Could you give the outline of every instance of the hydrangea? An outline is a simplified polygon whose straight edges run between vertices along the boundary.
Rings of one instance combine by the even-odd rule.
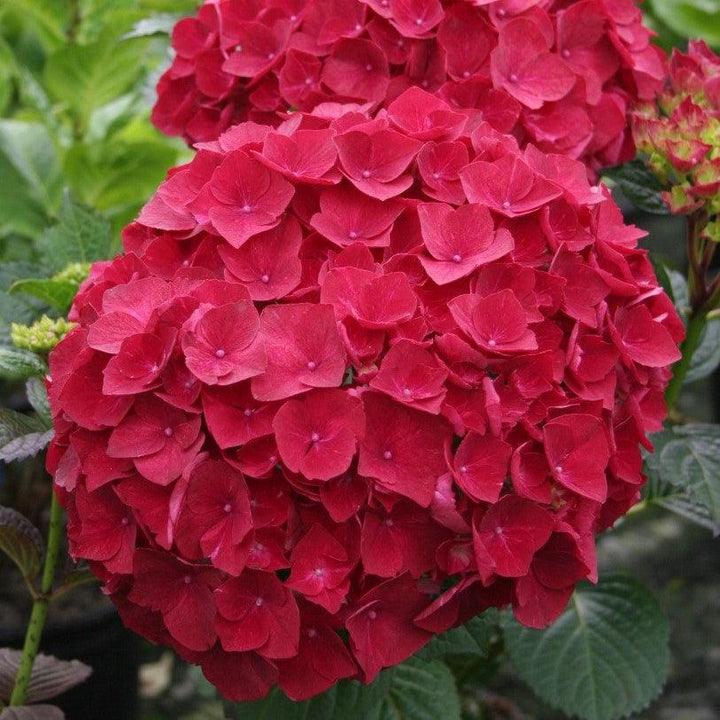
[[[462,108],[475,125],[483,118],[500,132],[512,132],[523,145],[530,141],[543,150],[581,159],[594,170],[631,159],[635,153],[625,117],[634,100],[651,100],[665,79],[664,55],[649,43],[650,32],[641,24],[641,13],[632,0],[289,0],[207,0],[195,17],[181,20],[172,32],[176,58],[160,80],[153,121],[164,133],[184,136],[189,143],[211,140],[232,124],[245,119],[276,125],[284,113],[293,108],[308,111],[326,101],[356,102],[371,107],[386,106],[410,86],[418,86],[440,96],[455,108]]]
[[[643,481],[640,448],[666,415],[663,394],[684,328],[637,240],[643,233],[625,224],[606,187],[589,185],[583,164],[519,144],[419,89],[409,89],[372,118],[355,108],[335,105],[293,115],[274,129],[246,121],[201,147],[192,161],[173,170],[124,235],[125,256],[95,265],[74,303],[71,319],[79,324],[51,354],[49,394],[57,431],[47,461],[68,514],[71,553],[90,562],[130,628],[196,662],[225,695],[238,701],[260,698],[276,683],[292,699],[307,698],[350,676],[370,682],[382,668],[404,661],[433,637],[493,606],[511,605],[520,623],[543,628],[560,615],[577,581],[596,578],[594,538],[637,501]]]
[[[652,103],[642,104],[632,116],[633,127],[638,148],[665,189],[663,196],[668,208],[674,213],[690,213],[703,207],[711,217],[720,213],[720,58],[710,50],[703,41],[690,41],[687,55],[674,49],[669,65],[669,85]],[[715,241],[720,240],[720,230],[714,222],[708,229]]]

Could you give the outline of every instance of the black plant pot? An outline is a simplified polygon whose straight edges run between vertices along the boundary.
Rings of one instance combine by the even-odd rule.
[[[93,668],[93,674],[85,683],[66,692],[56,700],[49,701],[63,709],[68,720],[134,720],[137,716],[138,692],[137,687],[140,645],[137,637],[123,627],[115,609],[104,605],[100,608],[92,609],[80,620],[52,622],[45,628],[40,651],[67,660],[76,659],[80,660]],[[24,628],[0,624],[0,647],[21,648],[24,640]]]

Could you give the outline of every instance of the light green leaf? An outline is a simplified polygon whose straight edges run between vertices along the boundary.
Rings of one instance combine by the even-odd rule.
[[[59,309],[64,313],[69,308],[78,289],[78,284],[70,281],[49,279],[26,279],[18,281],[11,286],[10,293],[20,293],[32,296],[55,308]]]
[[[67,3],[63,0],[1,0],[0,7],[4,10],[8,9],[17,13],[18,17],[28,21],[37,29],[42,40],[51,47],[63,43],[65,39],[65,27],[67,20]]]
[[[137,37],[145,37],[159,34],[170,35],[174,26],[184,15],[179,13],[163,13],[158,14],[138,20],[133,26],[131,30],[123,36],[123,40]]]
[[[0,185],[0,234],[6,235],[13,232],[34,238],[57,209],[61,197],[62,181],[56,150],[44,126],[40,124],[15,120],[0,120],[0,174],[2,178]]]
[[[67,200],[62,209],[58,224],[45,231],[37,243],[42,258],[47,270],[51,273],[59,272],[69,264],[78,262],[87,263],[108,258],[111,240],[109,224],[103,217],[89,209]]]
[[[492,641],[497,635],[499,618],[496,610],[491,609],[475,617],[464,625],[450,630],[432,639],[415,657],[427,661],[447,658],[453,656],[472,656],[483,657],[488,655]]]
[[[659,693],[665,679],[669,661],[669,629],[667,621],[655,599],[644,586],[633,579],[622,575],[604,577],[596,586],[585,583],[578,586],[567,609],[551,627],[541,631],[520,626],[508,613],[504,626],[507,650],[521,679],[528,684],[539,697],[568,714],[586,720],[615,720],[645,708]]]
[[[15,380],[26,379],[33,376],[43,376],[47,371],[47,367],[41,358],[34,353],[23,349],[12,347],[0,347],[0,377],[7,379]]]
[[[683,37],[696,37],[705,39],[709,44],[715,47],[720,47],[720,9],[716,0],[652,0],[651,7],[655,14],[670,28]]]
[[[226,703],[226,716],[235,720],[312,720],[336,720],[336,718],[346,718],[354,720],[380,720],[380,712],[381,706],[390,689],[395,670],[381,672],[373,683],[367,686],[355,681],[342,681],[326,692],[312,699],[302,702],[293,702],[276,688],[264,700],[237,704]]]
[[[637,208],[650,213],[664,215],[670,214],[660,195],[661,188],[657,180],[641,159],[636,159],[628,163],[604,170],[603,175],[615,181],[625,195]]]
[[[60,49],[49,57],[44,69],[44,83],[50,94],[56,101],[67,104],[79,120],[83,129],[87,128],[87,121],[93,111],[121,95],[131,87],[138,78],[143,68],[142,60],[145,44],[143,38],[119,42],[111,29],[96,41],[87,45],[71,44]]]
[[[26,517],[14,509],[0,505],[0,550],[4,553],[17,565],[24,577],[31,578],[37,574],[41,567],[41,558],[44,552],[44,544],[40,532]]]
[[[116,138],[108,142],[76,145],[66,154],[64,166],[66,178],[74,194],[82,201],[102,211],[110,211],[128,207],[135,210],[151,195],[165,176],[168,168],[174,163],[178,151],[162,141],[142,141],[136,142],[124,141]]]
[[[380,712],[380,720],[450,720],[461,720],[460,700],[454,678],[449,668],[443,663],[438,661],[426,662],[413,658],[396,667],[389,692],[382,705]]]

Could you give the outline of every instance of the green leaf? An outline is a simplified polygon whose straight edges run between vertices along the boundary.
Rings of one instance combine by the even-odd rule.
[[[460,700],[452,671],[443,663],[438,661],[426,662],[413,658],[396,667],[390,690],[381,707],[380,720],[447,720],[461,720]],[[337,717],[355,717],[352,715],[338,715]]]
[[[0,235],[15,233],[30,237],[36,237],[57,209],[61,197],[62,182],[56,150],[45,128],[42,124],[15,120],[0,120],[0,174],[2,178],[0,185]]]
[[[455,656],[471,656],[484,657],[488,655],[492,643],[498,632],[498,612],[492,609],[472,619],[464,625],[450,630],[432,639],[415,657],[427,661]]]
[[[33,456],[45,448],[52,438],[53,430],[47,428],[43,422],[37,417],[28,416],[6,408],[0,408],[0,461],[9,462]]]
[[[43,261],[49,273],[55,273],[64,269],[68,264],[77,262],[88,263],[108,257],[111,240],[109,224],[102,216],[67,199],[62,209],[58,224],[45,231],[37,243]]]
[[[124,35],[123,39],[152,36],[157,34],[170,35],[175,25],[185,15],[178,13],[163,13],[140,19],[133,25],[132,30]]]
[[[381,673],[368,687],[354,680],[342,681],[323,694],[303,702],[293,702],[276,688],[264,700],[238,704],[226,703],[226,716],[235,720],[336,720],[336,718],[346,718],[354,720],[380,720],[380,712],[382,704],[388,694],[396,670],[387,670]]]
[[[655,177],[641,159],[636,159],[628,163],[604,170],[603,174],[616,182],[624,194],[637,208],[650,213],[664,215],[670,214],[667,207],[663,201],[660,194],[662,188]]]
[[[716,321],[710,321],[704,328],[700,343],[692,357],[689,369],[684,381],[686,383],[690,383],[709,376],[720,366],[720,322]]]
[[[720,47],[720,14],[717,0],[652,0],[651,7],[655,14],[670,28],[683,37],[697,37],[705,39],[709,44],[715,47]]]
[[[44,552],[44,544],[40,532],[24,515],[9,507],[0,506],[0,551],[4,552],[17,566],[25,578],[32,578],[39,573],[41,566],[41,559]]]
[[[163,141],[130,141],[114,139],[107,142],[74,145],[66,154],[64,168],[66,178],[75,196],[83,202],[103,211],[112,211],[123,208],[131,208],[134,212],[155,190],[166,174],[168,168],[175,162],[177,151]]]
[[[17,13],[19,17],[30,22],[38,31],[42,40],[51,47],[65,41],[65,32],[67,4],[64,0],[2,0],[0,6],[3,10],[9,9]]]
[[[645,708],[659,693],[665,679],[669,661],[669,629],[667,621],[655,599],[643,585],[625,575],[614,575],[603,578],[596,586],[585,583],[578,586],[565,612],[551,627],[541,631],[520,626],[509,614],[504,625],[506,646],[520,678],[528,684],[539,697],[568,714],[587,720],[614,720]]]
[[[656,476],[662,482],[680,489],[696,504],[708,510],[716,532],[720,532],[720,426],[711,424],[694,424],[683,426],[675,426],[658,434],[653,435],[652,439],[656,447],[655,455],[646,459],[646,466],[651,476]]]
[[[46,304],[59,309],[64,313],[68,310],[78,289],[78,284],[70,281],[49,279],[27,279],[16,282],[10,289],[10,293],[22,293],[36,298],[42,301]]]
[[[47,371],[47,367],[43,360],[36,354],[27,350],[13,347],[0,347],[0,377],[12,380],[17,380],[26,379],[33,376],[43,376]]]
[[[38,415],[39,419],[46,424],[48,430],[52,425],[52,416],[46,387],[44,379],[37,377],[32,377],[26,383],[26,395],[31,406]]]
[[[84,130],[87,126],[87,120],[93,111],[121,95],[136,82],[143,68],[142,58],[145,46],[143,38],[119,42],[111,25],[101,38],[87,45],[71,44],[60,49],[49,57],[44,69],[44,83],[50,94],[57,101],[68,105]]]

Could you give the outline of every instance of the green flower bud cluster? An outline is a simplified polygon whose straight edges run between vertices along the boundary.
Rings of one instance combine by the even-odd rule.
[[[12,323],[11,328],[11,340],[17,347],[39,353],[49,353],[76,324],[71,322],[64,318],[52,319],[44,315],[31,325]]]

